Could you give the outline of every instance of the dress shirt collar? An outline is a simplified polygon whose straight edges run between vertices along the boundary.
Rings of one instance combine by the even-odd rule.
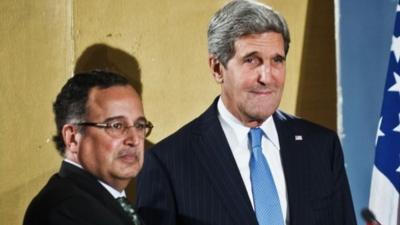
[[[115,189],[109,185],[99,180],[98,180],[100,183],[115,199],[121,197],[126,197],[125,191],[120,192]]]
[[[114,197],[115,198],[122,197],[126,197],[125,191],[120,192],[115,189],[109,185],[105,183],[100,180],[96,180]],[[84,169],[81,165],[75,162],[68,159],[64,159],[64,161],[75,166],[79,168]]]
[[[73,161],[66,158],[65,157],[64,161],[75,166],[80,168],[83,169],[83,167],[79,164]]]
[[[250,128],[245,126],[227,109],[222,101],[221,97],[220,97],[217,104],[217,108],[221,118],[228,126],[230,126],[235,135],[236,138],[241,144],[248,141],[248,135]],[[270,140],[272,144],[277,148],[275,149],[280,149],[279,140],[275,124],[272,116],[270,116],[262,123],[260,127],[264,133],[266,138]]]

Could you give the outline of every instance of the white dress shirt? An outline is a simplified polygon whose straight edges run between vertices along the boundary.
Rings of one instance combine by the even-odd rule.
[[[109,185],[105,183],[100,180],[96,180],[115,198],[115,199],[119,197],[126,197],[125,191],[120,192],[115,189]],[[64,159],[64,161],[75,166],[80,168],[84,170],[84,168],[79,164],[75,162],[68,159]]]
[[[245,126],[227,110],[220,97],[217,106],[219,114],[218,118],[222,126],[225,135],[227,139],[243,181],[245,185],[249,198],[254,210],[254,205],[250,175],[250,169],[249,165],[251,154],[251,148],[249,144],[249,135],[250,128]],[[264,133],[262,137],[262,151],[269,165],[277,190],[281,208],[284,219],[288,222],[287,213],[287,195],[285,179],[281,162],[279,141],[277,131],[272,116],[270,116],[260,127]]]

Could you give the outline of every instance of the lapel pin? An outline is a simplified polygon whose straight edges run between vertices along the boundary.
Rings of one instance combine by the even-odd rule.
[[[298,141],[302,141],[303,139],[302,135],[295,135],[295,140]]]

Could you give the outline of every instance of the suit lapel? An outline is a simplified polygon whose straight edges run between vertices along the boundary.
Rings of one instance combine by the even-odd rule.
[[[196,126],[194,126],[193,135],[198,136],[193,139],[198,140],[195,144],[195,153],[202,164],[204,169],[211,181],[211,184],[218,193],[227,210],[237,224],[257,224],[257,220],[250,201],[238,168],[235,161],[232,153],[217,116],[218,115],[217,108],[217,98],[209,109],[200,117]]]
[[[119,217],[124,220],[127,225],[132,223],[129,218],[118,203],[114,198],[97,180],[98,179],[86,171],[68,163],[63,162],[59,173],[62,178],[70,179],[74,183],[81,189],[87,193],[92,196],[107,208]]]
[[[299,177],[303,177],[304,170],[303,166],[307,160],[307,156],[304,145],[307,138],[302,129],[298,129],[294,122],[294,118],[279,111],[277,111],[273,117],[279,138],[281,159],[286,182],[288,206],[289,210],[288,210],[290,221],[297,221],[296,213],[294,213],[302,210],[296,199],[302,195],[301,183],[298,183]]]

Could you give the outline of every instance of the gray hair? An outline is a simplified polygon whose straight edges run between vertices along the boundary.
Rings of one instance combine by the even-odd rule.
[[[285,20],[280,14],[268,6],[255,1],[245,0],[234,0],[226,5],[214,15],[210,22],[208,30],[208,53],[213,55],[226,67],[227,63],[235,55],[235,48],[234,44],[237,39],[243,36],[251,34],[258,34],[271,31],[282,34],[284,42],[285,53],[286,55],[289,49],[290,37],[289,30]]]

